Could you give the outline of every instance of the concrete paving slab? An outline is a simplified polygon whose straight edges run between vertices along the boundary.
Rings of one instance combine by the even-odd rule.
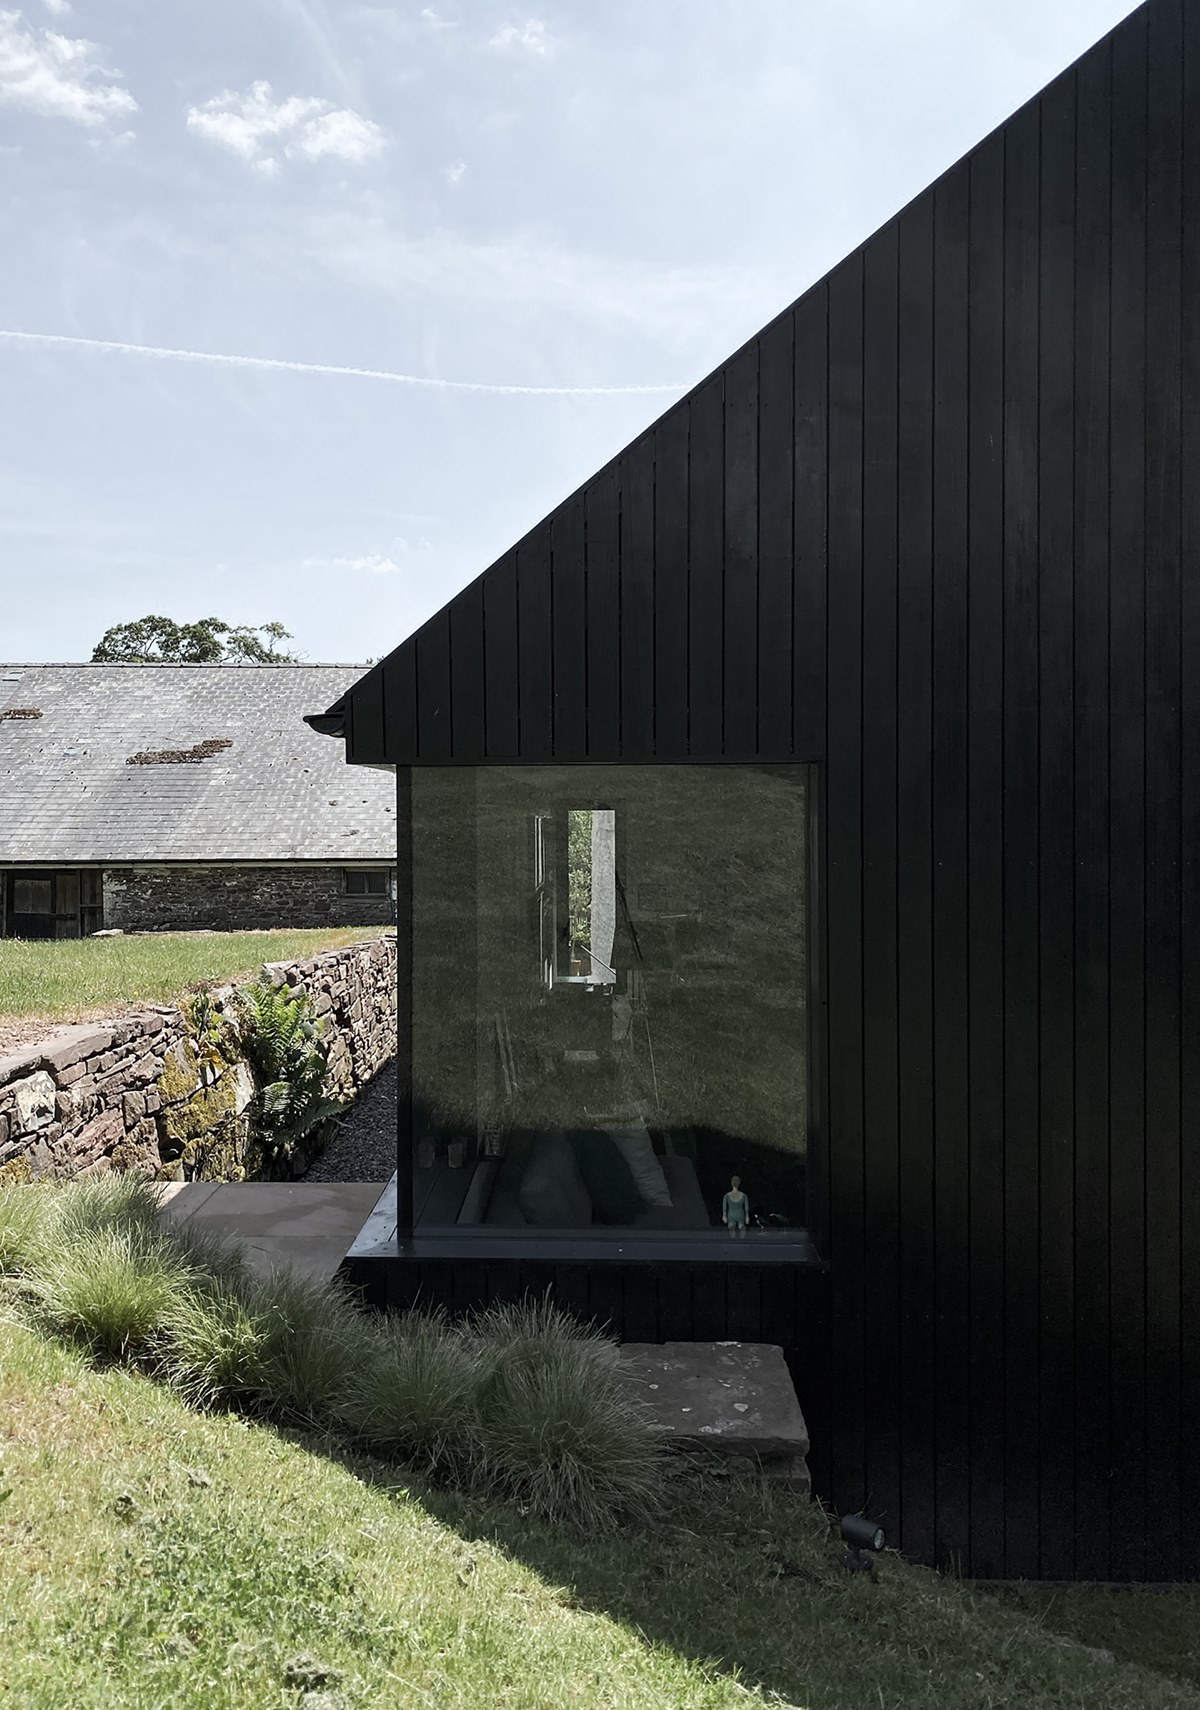
[[[243,1245],[251,1267],[262,1274],[285,1265],[310,1276],[332,1277],[380,1194],[380,1183],[288,1183],[186,1184],[164,1205],[163,1216],[194,1226],[201,1226]]]
[[[169,1220],[182,1223],[188,1221],[195,1211],[215,1193],[220,1184],[203,1182],[174,1182],[163,1184],[159,1190],[159,1209]]]
[[[763,1471],[807,1492],[810,1486],[806,1457],[810,1447],[809,1435],[782,1351],[778,1346],[729,1342],[672,1342],[661,1344],[623,1344],[619,1360],[659,1429],[679,1447],[750,1459]]]

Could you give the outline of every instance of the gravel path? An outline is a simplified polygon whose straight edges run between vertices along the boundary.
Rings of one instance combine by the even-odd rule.
[[[342,1121],[334,1138],[303,1179],[316,1182],[357,1182],[386,1184],[396,1169],[396,1119],[397,1071],[394,1063],[381,1071],[359,1096],[350,1112]]]

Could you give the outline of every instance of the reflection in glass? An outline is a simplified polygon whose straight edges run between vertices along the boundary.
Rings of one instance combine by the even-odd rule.
[[[727,1216],[732,1178],[749,1203],[748,1239],[804,1224],[807,1119],[806,1004],[807,769],[799,767],[573,767],[417,768],[412,773],[414,1205],[419,1226],[483,1232],[635,1230],[727,1240],[744,1230]]]

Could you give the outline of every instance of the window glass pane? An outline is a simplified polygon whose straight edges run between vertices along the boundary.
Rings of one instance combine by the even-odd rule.
[[[799,767],[574,767],[556,768],[416,768],[412,773],[414,1169],[415,1215],[422,1227],[485,1232],[642,1230],[661,1236],[761,1239],[804,1225],[807,1122],[807,769]]]

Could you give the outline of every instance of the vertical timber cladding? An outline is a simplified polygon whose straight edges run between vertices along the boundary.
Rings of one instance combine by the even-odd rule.
[[[821,1357],[830,1375],[826,1496],[881,1516],[911,1553],[980,1575],[1162,1579],[1200,1574],[1197,1534],[1180,1523],[1200,1502],[1200,1468],[1182,1426],[1200,1410],[1200,499],[1181,471],[1200,465],[1200,4],[1151,0],[642,436],[353,692],[349,752],[352,760],[814,761],[819,764],[823,1115],[813,1146],[832,1289]]]

